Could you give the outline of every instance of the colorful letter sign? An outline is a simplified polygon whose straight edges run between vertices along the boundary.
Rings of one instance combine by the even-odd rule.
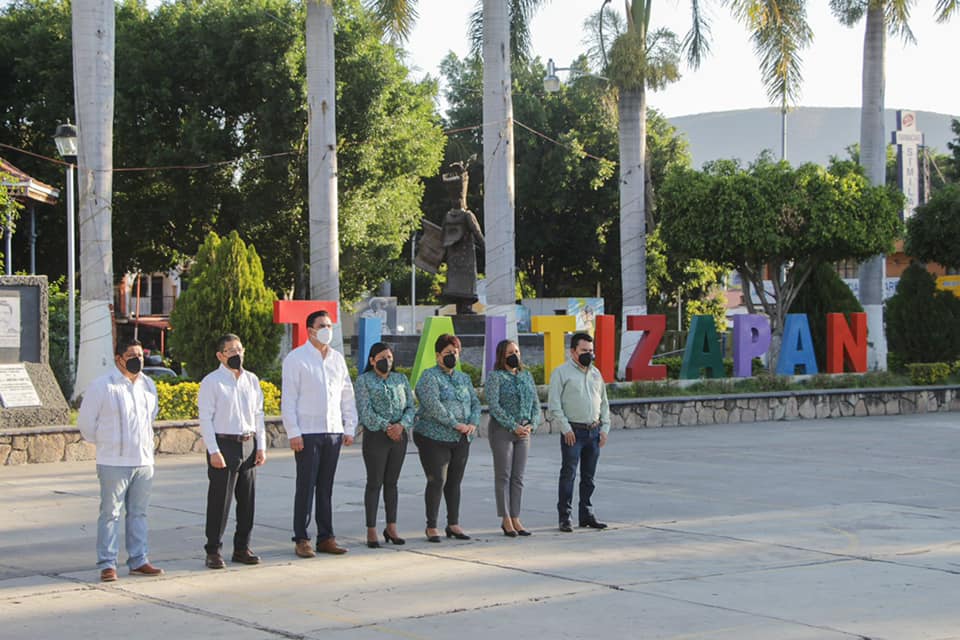
[[[817,365],[808,321],[806,314],[787,314],[783,335],[783,341],[778,359],[776,373],[780,375],[795,375],[797,367],[802,367],[803,373],[812,375],[818,373]]]
[[[721,348],[713,316],[709,315],[696,315],[692,320],[683,358],[680,375],[680,379],[695,379],[701,377],[700,371],[706,369],[710,378],[721,378],[725,375]]]
[[[827,358],[826,369],[828,373],[844,373],[845,360],[849,364],[853,372],[861,373],[867,370],[867,318],[865,313],[851,313],[852,328],[847,324],[842,313],[828,313],[827,318]]]
[[[769,348],[771,340],[771,332],[767,317],[751,314],[734,316],[733,335],[733,376],[738,377],[750,377],[752,373],[752,362],[754,358],[759,357],[766,353]]]
[[[549,383],[552,371],[566,360],[566,353],[565,333],[575,331],[577,321],[573,316],[532,316],[531,321],[532,332],[544,334],[544,372],[545,382]]]

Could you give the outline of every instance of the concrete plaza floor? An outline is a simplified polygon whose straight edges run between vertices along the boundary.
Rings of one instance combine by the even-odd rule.
[[[98,494],[93,462],[0,467],[0,638],[264,638],[354,639],[379,638],[551,638],[870,639],[960,638],[960,414],[945,414],[614,431],[601,457],[595,505],[611,529],[563,534],[556,529],[555,499],[559,452],[558,436],[535,436],[527,472],[523,518],[533,537],[512,539],[501,536],[493,502],[491,455],[486,440],[475,441],[464,484],[461,524],[475,539],[428,544],[423,537],[422,471],[412,445],[401,478],[400,529],[408,544],[370,551],[363,544],[362,496],[364,473],[359,447],[343,450],[335,494],[337,538],[351,548],[345,557],[295,558],[290,537],[294,467],[290,451],[272,450],[259,474],[254,550],[265,558],[260,566],[205,570],[202,547],[206,477],[203,459],[197,455],[158,458],[151,511],[151,560],[168,573],[157,579],[130,577],[122,567],[117,583],[99,584],[94,551]]]

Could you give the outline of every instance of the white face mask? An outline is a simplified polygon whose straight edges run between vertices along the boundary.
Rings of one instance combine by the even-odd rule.
[[[332,328],[326,327],[322,327],[324,328],[317,329],[315,335],[317,341],[322,344],[327,345],[331,342],[333,336],[333,332]]]

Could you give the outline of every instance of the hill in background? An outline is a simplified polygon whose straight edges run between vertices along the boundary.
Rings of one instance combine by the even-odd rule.
[[[668,119],[689,141],[694,167],[701,168],[703,163],[711,160],[737,158],[745,164],[755,159],[765,149],[769,149],[776,158],[780,153],[780,112],[775,107],[710,113],[676,117]],[[847,157],[846,148],[859,140],[860,108],[799,108],[787,113],[787,126],[786,159],[795,166],[809,161],[825,165],[832,155]],[[950,127],[953,116],[925,111],[916,111],[918,127],[925,135],[926,144],[940,153],[948,153],[946,143],[955,139]],[[888,109],[885,115],[887,132],[895,130],[895,109]]]

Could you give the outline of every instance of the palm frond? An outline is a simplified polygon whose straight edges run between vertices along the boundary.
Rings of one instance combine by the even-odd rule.
[[[648,39],[646,51],[645,69],[646,85],[653,90],[658,90],[673,82],[677,81],[680,77],[681,45],[675,33],[665,28],[661,28],[648,35]]]
[[[868,0],[830,0],[830,7],[831,11],[838,20],[847,27],[851,27],[860,21],[865,14],[868,7]]]
[[[698,68],[702,61],[710,53],[710,29],[704,7],[701,7],[700,0],[691,0],[691,11],[692,25],[690,30],[686,35],[682,44],[682,50],[686,53],[687,63],[694,69]]]
[[[610,10],[602,11],[602,30],[601,26],[601,11],[594,12],[585,20],[583,26],[585,35],[581,43],[586,46],[586,55],[592,68],[605,70],[610,48],[617,37],[626,31],[626,24],[623,17],[617,12]]]
[[[887,0],[883,3],[884,13],[884,17],[889,33],[893,36],[899,36],[905,43],[916,44],[916,39],[909,25],[910,11],[915,0]]]
[[[366,0],[363,5],[373,13],[377,20],[382,26],[385,32],[398,41],[403,42],[409,37],[418,16],[415,6],[415,0]]]
[[[751,30],[754,49],[760,59],[761,76],[771,102],[777,103],[783,109],[798,101],[802,79],[802,60],[799,53],[812,42],[813,33],[807,21],[804,0],[750,0],[745,7],[735,11],[736,15]]]
[[[956,0],[938,0],[936,7],[936,18],[939,23],[943,23],[949,20],[956,12],[960,11],[960,3]]]
[[[518,62],[524,62],[530,59],[532,39],[530,32],[530,26],[533,15],[537,9],[549,0],[508,0],[508,5],[510,28],[511,58]],[[468,38],[471,44],[471,54],[482,56],[483,36],[483,0],[477,0],[474,9],[470,15],[468,25]]]

